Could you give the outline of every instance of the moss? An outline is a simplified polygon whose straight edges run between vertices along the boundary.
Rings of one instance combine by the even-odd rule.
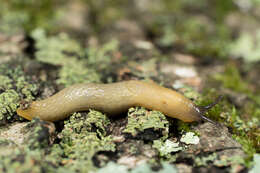
[[[235,134],[233,135],[236,140],[242,144],[244,151],[248,154],[249,158],[252,158],[254,153],[259,150],[259,130],[258,126],[260,119],[259,120],[260,115],[259,110],[259,101],[258,103],[259,94],[255,93],[250,90],[250,83],[242,78],[238,69],[234,64],[227,65],[223,74],[218,74],[215,79],[219,81],[223,84],[223,87],[230,89],[235,92],[239,94],[244,93],[249,99],[243,102],[244,107],[238,111],[236,108],[227,102],[223,105],[226,114],[222,114],[228,121],[228,126],[232,127],[233,131]],[[247,114],[250,115],[250,118],[241,117]],[[215,112],[220,114],[222,112]],[[229,106],[225,106],[225,104],[228,105]]]
[[[94,170],[95,168],[92,161],[93,156],[98,152],[103,151],[115,151],[115,145],[112,141],[111,137],[106,135],[105,127],[110,123],[108,119],[104,115],[99,112],[95,111],[91,111],[87,116],[83,116],[78,113],[73,114],[68,121],[65,122],[65,126],[61,133],[61,141],[60,146],[64,151],[64,155],[72,160],[65,165],[65,169],[67,167],[75,168],[75,170],[83,169],[88,170]]]
[[[156,132],[154,133],[162,132],[163,138],[167,139],[166,138],[168,137],[169,129],[169,123],[166,118],[163,114],[157,111],[147,111],[146,109],[142,108],[130,108],[128,114],[128,122],[126,127],[123,131],[124,133],[128,133],[132,135],[133,136],[137,136],[138,133],[143,132],[148,129],[152,129]]]

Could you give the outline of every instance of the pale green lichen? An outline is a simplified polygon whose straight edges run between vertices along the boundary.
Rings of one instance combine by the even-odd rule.
[[[19,96],[17,92],[13,90],[7,90],[1,94],[0,95],[0,121],[4,119],[6,117],[7,119],[11,119],[13,114],[16,110],[19,104]]]
[[[59,77],[57,81],[58,84],[62,84],[66,87],[76,83],[83,83],[100,82],[100,77],[94,68],[89,68],[87,65],[87,61],[79,58],[83,56],[84,51],[83,50],[79,43],[72,39],[66,34],[62,33],[57,36],[47,37],[45,31],[41,29],[37,29],[32,32],[32,36],[36,41],[36,49],[37,47],[36,57],[40,62],[49,63],[47,64],[58,65],[62,67],[59,71]]]
[[[81,60],[73,59],[71,59],[60,69],[59,74],[59,78],[57,81],[58,84],[63,84],[65,87],[73,84],[80,83],[96,83],[100,82],[100,75],[94,70],[96,69],[89,68],[87,67],[85,62]]]
[[[12,121],[12,119],[16,112],[16,110],[19,105],[20,100],[24,99],[22,100],[30,101],[34,99],[34,95],[37,93],[38,89],[39,86],[33,83],[31,83],[31,79],[25,75],[20,66],[19,66],[15,68],[10,68],[8,63],[0,66],[0,121]]]
[[[41,120],[37,118],[35,119],[33,119],[29,124],[28,123],[24,129],[24,131],[28,131],[29,134],[28,135],[27,139],[25,139],[26,146],[27,145],[30,149],[31,150],[42,149],[47,148],[50,143],[50,137],[49,130],[47,126],[48,125],[47,122]]]
[[[235,167],[237,165],[244,165],[246,164],[244,158],[240,156],[236,155],[230,157],[224,156],[223,156],[219,158],[214,160],[213,164],[220,167],[227,166]]]
[[[65,126],[60,135],[61,137],[60,147],[64,150],[64,155],[69,158],[73,160],[64,166],[67,167],[71,167],[77,170],[80,168],[88,170],[93,170],[96,168],[93,164],[92,159],[95,154],[100,151],[115,151],[115,145],[113,142],[111,137],[106,135],[105,127],[110,123],[108,119],[104,115],[99,112],[95,111],[91,111],[86,117],[78,113],[73,114],[68,121],[65,122]],[[79,167],[80,164],[84,164],[82,165]]]
[[[117,172],[124,173],[128,173],[128,168],[126,166],[117,164],[113,162],[109,162],[106,166],[98,170],[97,173],[112,173]]]
[[[153,148],[156,148],[159,152],[161,157],[167,157],[167,156],[169,157],[171,153],[181,151],[183,149],[179,144],[179,142],[174,142],[168,139],[164,142],[163,140],[154,140],[153,143]]]
[[[256,173],[260,172],[260,154],[254,154],[254,160],[253,158],[254,165],[250,171],[248,172],[251,173]]]
[[[0,90],[6,90],[11,88],[12,86],[12,81],[8,76],[0,75]]]
[[[37,51],[36,52],[36,58],[41,62],[59,66],[62,66],[59,70],[59,77],[57,81],[58,84],[62,84],[66,87],[76,83],[95,83],[101,81],[101,75],[98,73],[106,74],[106,71],[108,71],[112,56],[113,52],[117,51],[118,43],[115,39],[105,44],[100,47],[94,46],[88,48],[84,50],[79,43],[72,39],[67,36],[69,35],[62,33],[57,36],[51,36],[47,37],[45,31],[41,29],[37,29],[32,32],[31,36],[35,39]]]
[[[9,173],[17,172],[18,169],[20,173],[36,172],[34,173],[47,172],[55,172],[57,165],[54,164],[50,162],[45,159],[46,153],[41,150],[32,150],[25,145],[16,145],[13,141],[9,141],[5,140],[0,140],[0,172],[4,172]]]
[[[230,46],[230,54],[237,58],[238,58],[242,57],[246,62],[251,63],[255,62],[260,61],[260,30],[257,30],[255,34],[245,32],[240,35],[237,40],[234,41]]]
[[[75,40],[71,39],[68,35],[64,33],[60,33],[59,35],[51,37],[47,37],[45,31],[42,29],[36,29],[31,33],[32,38],[36,40],[36,45],[35,45],[37,49],[36,56],[37,60],[41,61],[42,62],[51,64],[56,65],[62,65],[67,64],[70,59],[82,54],[82,49],[80,45]],[[69,55],[72,54],[74,55]]]
[[[166,118],[163,114],[157,111],[147,111],[146,109],[142,108],[130,108],[128,114],[128,122],[126,128],[122,131],[125,133],[129,133],[133,136],[135,136],[140,132],[142,132],[147,129],[154,129],[155,133],[157,131],[162,131],[162,134],[165,139],[168,137],[169,129],[169,123]]]
[[[180,140],[182,143],[189,144],[198,144],[199,142],[199,137],[194,135],[196,134],[192,132],[187,132],[186,134],[182,135],[182,136]]]
[[[116,172],[125,173],[169,173],[169,172],[173,173],[177,173],[177,169],[172,165],[167,162],[163,162],[162,164],[162,168],[158,171],[156,171],[152,170],[150,164],[146,162],[136,167],[131,170],[128,170],[128,168],[126,166],[117,164],[113,162],[109,162],[106,166],[98,170],[97,173],[112,173]]]
[[[117,40],[111,40],[100,47],[96,46],[89,45],[91,46],[85,50],[86,52],[87,63],[91,66],[94,66],[99,65],[98,67],[99,69],[103,69],[107,67],[107,65],[111,63],[112,54],[111,53],[118,51],[119,43]]]
[[[216,153],[213,153],[213,154],[203,157],[196,157],[195,160],[194,159],[196,165],[199,166],[207,166],[210,162],[213,163],[217,158],[218,157]]]

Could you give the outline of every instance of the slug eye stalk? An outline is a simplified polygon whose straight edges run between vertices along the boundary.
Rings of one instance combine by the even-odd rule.
[[[211,103],[211,104],[204,106],[198,106],[198,107],[200,114],[201,119],[211,123],[215,125],[216,126],[220,126],[220,125],[219,123],[214,121],[210,119],[203,115],[207,112],[213,107],[220,102],[223,98],[222,94],[221,96],[218,97],[215,102]]]

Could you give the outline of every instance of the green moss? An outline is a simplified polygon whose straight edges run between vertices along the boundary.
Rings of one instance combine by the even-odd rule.
[[[249,158],[252,158],[254,153],[259,150],[259,138],[260,140],[258,126],[260,120],[259,105],[258,99],[259,97],[259,93],[253,93],[250,89],[250,84],[245,80],[241,76],[239,72],[237,67],[233,64],[228,64],[223,74],[216,75],[215,79],[219,81],[223,84],[223,87],[230,89],[238,94],[243,93],[249,97],[243,104],[246,105],[242,109],[238,110],[227,102],[223,105],[225,112],[222,116],[229,121],[227,123],[234,131],[235,135],[233,135],[236,140],[242,144],[244,151],[248,154]],[[250,118],[243,118],[240,116],[246,114],[250,115]],[[222,112],[214,111],[219,114]]]
[[[169,129],[169,123],[166,118],[163,114],[157,111],[147,111],[146,109],[142,108],[130,108],[128,114],[128,123],[126,127],[123,132],[125,133],[129,133],[133,136],[135,136],[140,132],[142,132],[147,129],[152,129],[155,131],[162,131],[163,138],[167,138],[168,137]]]
[[[232,137],[242,145],[243,150],[247,155],[244,160],[244,164],[248,167],[252,166],[251,165],[252,158],[254,154],[258,149],[259,136],[257,133],[257,127],[259,123],[259,120],[255,119],[256,120],[253,119],[247,122],[244,120],[242,120],[240,114],[234,106],[233,108],[226,112],[227,125],[232,128],[233,132],[233,133]]]

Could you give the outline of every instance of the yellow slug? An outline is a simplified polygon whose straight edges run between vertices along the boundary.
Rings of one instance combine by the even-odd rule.
[[[108,114],[109,115],[116,115],[128,110],[128,108],[135,106],[141,106],[153,110],[161,111],[161,112],[170,117],[179,119],[185,122],[199,121],[203,119],[215,123],[204,116],[203,117],[204,111],[184,96],[179,93],[167,88],[157,85],[156,83],[133,80],[129,81],[107,84],[77,84],[64,89],[49,98],[39,101],[35,101],[30,104],[28,108],[17,108],[17,114],[29,120],[35,117],[38,117],[43,120],[50,121],[56,121],[64,119],[74,112],[79,111],[84,111],[90,109],[94,109]],[[209,109],[217,103],[215,103],[204,108]]]

